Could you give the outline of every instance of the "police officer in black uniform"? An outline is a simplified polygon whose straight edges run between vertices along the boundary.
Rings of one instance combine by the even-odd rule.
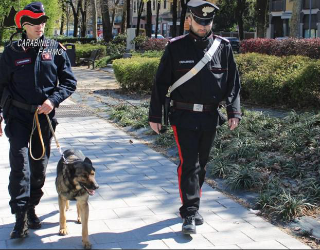
[[[16,223],[10,235],[11,238],[22,238],[28,235],[28,228],[36,229],[41,227],[41,223],[35,212],[35,206],[38,205],[43,194],[42,188],[44,184],[47,164],[50,156],[50,144],[52,136],[45,114],[49,116],[54,130],[57,124],[55,117],[55,108],[75,91],[77,82],[71,68],[70,62],[63,46],[56,42],[45,38],[44,33],[45,23],[48,18],[44,12],[44,8],[41,2],[33,2],[24,8],[26,15],[21,18],[21,23],[26,31],[22,35],[22,39],[13,43],[5,48],[0,61],[0,96],[9,100],[3,108],[6,126],[4,131],[9,140],[10,145],[9,158],[11,170],[9,178],[9,193],[11,197],[10,202],[11,212],[16,216]],[[35,160],[30,157],[29,146],[32,146],[32,153],[35,158],[40,157],[43,151],[41,145],[37,129],[33,133],[31,145],[28,144],[33,125],[34,112],[39,108],[39,117],[45,150],[45,156],[39,160]],[[0,121],[0,136],[3,134]]]
[[[182,232],[186,234],[196,234],[196,226],[204,223],[203,217],[198,212],[200,204],[201,188],[204,182],[206,171],[206,166],[211,148],[216,134],[216,127],[222,123],[223,117],[218,111],[219,103],[225,100],[229,126],[232,131],[237,127],[241,117],[239,93],[240,89],[240,81],[231,46],[228,40],[218,37],[222,40],[217,50],[211,59],[198,73],[171,92],[171,104],[169,117],[174,133],[179,153],[180,163],[177,169],[180,195],[182,203],[180,214],[183,219]],[[218,7],[212,3],[201,0],[192,0],[187,4],[190,12],[188,19],[190,30],[189,34],[171,39],[166,48],[158,69],[152,92],[149,114],[150,127],[157,133],[161,131],[162,109],[168,89],[172,84],[189,71],[202,59],[217,37],[211,32],[214,12]]]

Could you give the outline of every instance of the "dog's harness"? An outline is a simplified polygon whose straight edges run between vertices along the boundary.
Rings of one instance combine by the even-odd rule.
[[[38,115],[39,108],[37,108],[35,112],[33,122],[33,127],[30,136],[29,145],[29,149],[30,155],[33,160],[41,160],[43,157],[45,153],[45,149],[42,134],[39,120]],[[35,158],[32,153],[32,142],[31,144],[33,134],[36,128],[38,129],[39,136],[42,148],[42,154],[39,158]],[[63,159],[65,164],[69,164],[68,163],[64,155],[61,147],[57,139],[53,128],[49,117],[47,114],[45,114],[51,131],[56,143],[57,148],[59,151]]]

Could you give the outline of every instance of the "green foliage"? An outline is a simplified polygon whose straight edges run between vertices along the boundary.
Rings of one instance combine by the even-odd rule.
[[[76,60],[78,64],[80,60],[80,58],[86,58],[90,57],[90,55],[93,50],[100,49],[100,56],[105,56],[106,54],[106,50],[104,45],[100,45],[84,44],[76,44],[75,48],[76,54]]]
[[[235,164],[236,167],[232,170],[234,171],[230,171],[230,175],[226,178],[228,186],[232,189],[234,190],[243,189],[250,189],[256,186],[259,182],[259,176],[257,172],[252,168],[249,166],[243,166],[239,167]]]
[[[136,36],[131,42],[133,44],[135,44],[135,49],[137,50],[147,41],[148,37],[144,35],[138,35],[140,36]]]
[[[113,58],[110,57],[110,56],[106,56],[102,58],[98,60],[97,59],[96,66],[96,67],[101,68],[105,67],[112,62]]]
[[[310,113],[306,112],[302,113],[291,112],[284,118],[278,118],[266,116],[259,112],[245,110],[245,115],[236,131],[230,131],[227,126],[220,127],[210,155],[211,161],[207,167],[213,176],[225,179],[231,189],[251,189],[259,193],[259,197],[256,202],[256,206],[285,220],[288,220],[320,204],[320,184],[319,180],[320,172],[320,112]]]
[[[124,127],[129,126],[131,126],[136,129],[137,129],[149,126],[148,117],[148,105],[144,104],[143,104],[139,106],[135,106],[127,104],[121,104],[117,106],[112,108],[111,116],[110,117],[116,121],[119,125]]]
[[[151,51],[146,51],[141,53],[139,52],[134,52],[132,53],[132,57],[141,57],[156,58],[161,58],[164,52],[165,51],[153,51],[149,50]]]
[[[301,215],[302,215],[306,208],[311,207],[312,207],[311,204],[305,202],[305,199],[304,199],[300,197],[295,197],[290,194],[290,192],[286,192],[284,189],[278,198],[278,200],[277,205],[273,207],[274,211],[273,213],[274,213],[279,216],[285,221],[289,221]]]
[[[317,80],[320,76],[320,62],[317,60],[313,60],[305,57],[299,56],[280,57],[264,55],[253,53],[237,55],[236,59],[241,77],[242,85],[242,92],[241,94],[243,99],[257,104],[278,105],[289,107],[320,107],[320,87]]]
[[[130,91],[145,91],[150,92],[153,84],[155,74],[159,64],[160,58],[149,58],[133,57],[135,58],[119,59],[113,61],[113,67],[116,78],[120,85],[123,90]]]
[[[169,148],[175,146],[175,142],[174,135],[172,128],[170,127],[166,132],[159,135],[157,137],[155,141],[156,144],[160,146],[165,148]]]

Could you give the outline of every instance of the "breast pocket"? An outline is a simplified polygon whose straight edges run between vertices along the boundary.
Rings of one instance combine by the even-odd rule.
[[[34,86],[34,68],[32,64],[27,64],[25,65],[21,65],[17,66],[14,68],[12,77],[13,81],[17,88],[18,89],[30,89],[30,87]]]

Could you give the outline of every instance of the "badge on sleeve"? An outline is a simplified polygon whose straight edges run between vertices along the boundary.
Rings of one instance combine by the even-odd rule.
[[[42,60],[44,61],[48,61],[52,60],[52,56],[51,53],[45,52],[43,52],[42,55]]]

